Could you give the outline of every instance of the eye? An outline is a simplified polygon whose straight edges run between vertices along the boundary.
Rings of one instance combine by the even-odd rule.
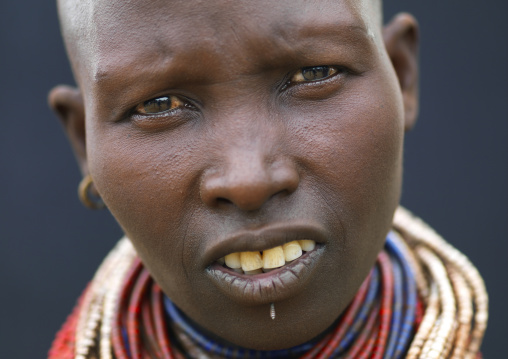
[[[136,107],[136,112],[140,114],[152,115],[167,112],[174,109],[185,106],[185,103],[179,98],[175,96],[163,96],[161,97],[155,98],[144,102]]]
[[[301,69],[297,72],[291,77],[290,82],[295,83],[300,83],[317,81],[322,80],[331,76],[337,73],[338,71],[337,67],[327,66],[313,66],[311,67],[305,67]]]

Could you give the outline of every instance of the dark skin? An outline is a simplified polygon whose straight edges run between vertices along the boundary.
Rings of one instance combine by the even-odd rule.
[[[62,120],[84,174],[91,174],[97,191],[134,245],[147,268],[173,302],[203,329],[224,340],[244,347],[266,350],[287,348],[310,340],[326,330],[346,308],[373,265],[383,243],[400,196],[404,131],[414,126],[417,110],[417,24],[410,15],[400,15],[381,29],[377,6],[370,1],[332,0],[315,2],[288,0],[274,2],[198,1],[142,1],[130,2],[119,1],[95,1],[94,17],[85,21],[60,3],[63,30],[79,89],[60,86],[50,92],[50,103]],[[287,270],[255,277],[217,271],[216,259],[233,252],[263,250],[302,237],[316,240],[317,249]],[[276,321],[269,318],[269,303],[275,303]]]

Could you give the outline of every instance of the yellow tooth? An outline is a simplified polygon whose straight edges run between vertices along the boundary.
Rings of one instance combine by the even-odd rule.
[[[277,247],[266,250],[263,251],[263,268],[268,269],[277,268],[282,266],[285,264],[284,253],[282,246],[277,246]]]
[[[253,252],[241,252],[240,254],[241,266],[244,271],[251,271],[257,269],[259,269],[263,267],[263,261],[260,252],[255,251]]]
[[[244,274],[244,271],[240,268],[232,268],[233,271],[240,274]]]
[[[247,275],[254,275],[263,273],[262,269],[255,269],[257,270],[248,271],[243,272]]]
[[[225,262],[228,267],[233,269],[237,268],[241,268],[240,252],[235,252],[237,253],[232,253],[228,255],[225,256]]]
[[[302,255],[302,248],[299,243],[298,241],[294,241],[287,243],[282,246],[284,253],[285,261],[288,262],[292,261],[298,258]]]
[[[303,251],[310,251],[314,249],[315,247],[315,241],[311,240],[298,240],[299,243]]]

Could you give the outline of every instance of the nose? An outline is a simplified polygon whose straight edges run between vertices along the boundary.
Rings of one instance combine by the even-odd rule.
[[[259,151],[244,151],[232,152],[227,158],[225,166],[205,175],[201,183],[200,194],[204,203],[212,207],[225,203],[232,204],[243,211],[251,211],[259,209],[268,201],[275,196],[282,196],[291,194],[296,190],[299,184],[299,175],[295,165],[288,160],[271,161]]]

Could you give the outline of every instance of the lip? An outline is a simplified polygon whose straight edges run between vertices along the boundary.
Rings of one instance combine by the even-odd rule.
[[[327,239],[326,233],[316,225],[302,224],[295,224],[276,225],[252,231],[245,230],[219,241],[209,247],[205,256],[208,265],[205,271],[216,287],[233,300],[246,305],[264,304],[281,301],[294,295],[304,289],[316,268],[324,252]],[[217,259],[234,252],[251,251],[260,251],[278,246],[288,242],[302,239],[310,239],[316,241],[316,247],[290,263],[282,267],[263,274],[253,275],[239,274],[216,263]]]
[[[313,240],[318,244],[326,244],[328,236],[324,230],[314,224],[304,223],[295,223],[289,224],[285,223],[283,224],[275,224],[255,230],[244,230],[237,232],[232,235],[210,243],[204,251],[203,262],[207,268],[220,258],[235,252],[252,251],[261,251],[279,246],[292,241],[298,240],[309,239]]]

